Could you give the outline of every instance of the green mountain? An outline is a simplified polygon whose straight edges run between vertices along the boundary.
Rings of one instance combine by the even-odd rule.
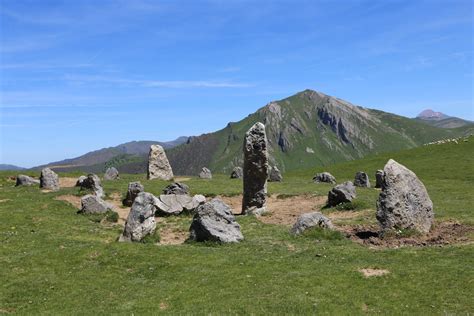
[[[229,173],[234,166],[242,165],[242,145],[245,132],[256,122],[263,122],[266,126],[271,163],[277,165],[282,171],[321,166],[361,158],[367,155],[415,147],[436,140],[461,136],[469,132],[469,128],[445,129],[433,126],[404,117],[376,110],[364,108],[320,92],[306,90],[279,101],[271,102],[239,122],[230,123],[223,129],[216,132],[189,138],[186,143],[167,151],[167,154],[176,175],[195,175],[204,165],[215,172]]]

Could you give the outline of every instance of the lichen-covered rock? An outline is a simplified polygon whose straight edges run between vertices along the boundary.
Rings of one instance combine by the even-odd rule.
[[[316,183],[327,183],[336,184],[336,179],[333,175],[328,172],[324,172],[322,173],[318,173],[313,177],[313,181]]]
[[[234,167],[233,171],[231,173],[230,178],[233,179],[239,179],[243,177],[243,169],[240,167]]]
[[[164,180],[168,181],[173,179],[174,175],[172,169],[165,152],[163,148],[159,145],[151,145],[149,153],[148,162],[148,168],[147,177],[149,180],[156,179]]]
[[[96,195],[88,194],[90,195],[86,195],[81,198],[81,208],[80,213],[87,214],[92,214],[105,213],[109,210],[113,210],[113,205],[111,204],[106,202]]]
[[[396,229],[412,229],[424,233],[429,232],[434,219],[433,205],[424,185],[418,178],[415,173],[404,166],[391,159],[390,159],[385,166],[383,171],[384,175],[382,185],[382,189],[377,202],[377,210],[376,217],[380,224],[383,230]]]
[[[18,175],[16,178],[16,186],[27,186],[36,185],[40,184],[40,180],[24,175]]]
[[[331,221],[320,212],[314,212],[310,213],[306,213],[301,215],[297,220],[290,231],[291,234],[297,235],[302,233],[306,230],[314,227],[318,227],[326,229],[333,229],[334,227]]]
[[[355,176],[354,185],[360,187],[370,188],[370,183],[368,175],[364,172],[360,171],[358,172],[357,172]]]
[[[119,179],[119,174],[118,170],[114,167],[109,167],[106,171],[104,175],[104,180],[115,180]]]
[[[88,179],[86,178],[88,177],[83,175],[79,177],[76,182],[75,186],[78,187],[82,187],[82,184],[85,179]]]
[[[157,199],[156,203],[157,209],[156,216],[167,216],[178,215],[184,212],[191,212],[195,210],[198,206],[206,201],[205,197],[201,195],[196,195],[192,197],[188,195],[178,194],[168,194],[164,195],[160,195]]]
[[[205,167],[204,166],[201,170],[201,172],[199,174],[199,178],[204,179],[212,179],[212,175],[211,170]]]
[[[189,195],[190,189],[189,191],[189,187],[186,184],[178,182],[176,182],[169,185],[163,190],[163,194],[168,194],[185,195]]]
[[[381,188],[382,186],[384,173],[383,170],[377,170],[375,174],[376,184],[375,183],[375,188]]]
[[[243,146],[244,156],[243,181],[243,191],[242,214],[262,214],[266,212],[267,183],[268,173],[268,160],[267,139],[264,124],[257,122],[246,132]]]
[[[49,168],[45,168],[41,170],[40,183],[40,188],[48,190],[52,190],[55,191],[59,190],[60,186],[59,185],[59,178],[57,174]]]
[[[140,192],[133,203],[132,207],[125,224],[124,230],[119,239],[120,242],[139,242],[146,236],[154,233],[156,228],[155,215],[156,207],[155,202],[156,198],[150,193]]]
[[[332,207],[342,203],[351,202],[355,197],[356,199],[356,191],[355,187],[352,182],[348,181],[334,187],[328,194],[328,206]]]
[[[272,166],[270,169],[269,174],[268,181],[273,182],[281,182],[283,178],[280,171],[277,166]]]
[[[96,196],[97,195],[99,197],[103,197],[104,195],[103,187],[102,187],[100,179],[96,174],[88,174],[86,178],[82,181],[81,186],[81,190],[92,190]]]
[[[244,238],[240,230],[240,225],[237,223],[230,207],[219,199],[216,198],[199,206],[197,209],[190,227],[190,235],[189,239],[200,242],[205,241],[214,241],[224,243],[239,242]]]
[[[144,186],[139,182],[130,182],[128,186],[126,197],[121,203],[125,206],[132,206],[135,199],[138,195],[139,193],[144,192]]]

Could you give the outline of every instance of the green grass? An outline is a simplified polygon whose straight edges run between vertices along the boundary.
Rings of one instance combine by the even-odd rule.
[[[116,243],[122,228],[118,225],[105,225],[78,214],[73,206],[53,198],[59,195],[78,193],[78,188],[62,189],[58,192],[43,193],[36,187],[15,187],[6,178],[12,173],[0,172],[0,280],[0,313],[37,314],[155,314],[159,313],[182,314],[375,314],[413,314],[417,315],[448,314],[468,315],[474,313],[472,294],[474,290],[474,244],[441,247],[409,248],[376,250],[353,243],[338,233],[313,230],[296,237],[290,235],[286,226],[264,224],[252,217],[236,217],[246,239],[240,244],[190,243],[174,246],[155,245],[156,239],[148,243]],[[427,187],[435,206],[438,220],[455,219],[468,224],[474,224],[474,141],[468,143],[419,148],[331,166],[326,169],[334,174],[339,182],[352,179],[356,171],[363,170],[371,175],[391,157],[415,171]],[[304,170],[285,175],[283,183],[269,183],[269,192],[286,197],[297,194],[325,195],[332,185],[311,183],[311,178],[318,170]],[[235,195],[242,191],[242,182],[217,174],[211,182],[195,178],[186,182],[194,193]],[[145,180],[143,175],[121,175],[121,181],[103,181],[108,197],[114,192],[125,193],[129,181],[140,179],[148,192],[159,194],[168,182]],[[353,204],[373,209],[379,190],[357,188],[358,198]],[[379,277],[365,278],[358,270],[363,268],[387,269],[391,273]],[[192,218],[188,215],[169,219],[179,224],[179,228],[187,229]],[[326,214],[336,209],[323,209]]]

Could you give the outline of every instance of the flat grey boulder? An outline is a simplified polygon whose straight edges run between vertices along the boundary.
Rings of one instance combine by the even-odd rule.
[[[154,233],[156,228],[155,215],[156,207],[155,202],[156,198],[150,193],[140,192],[133,203],[132,207],[127,219],[123,232],[119,238],[119,242],[139,242],[146,236]]]
[[[78,187],[82,187],[82,184],[85,179],[88,179],[86,178],[88,177],[83,175],[79,177],[76,182],[75,186]]]
[[[234,167],[234,168],[231,173],[230,176],[231,179],[239,179],[243,177],[243,169],[240,167]]]
[[[59,178],[57,174],[49,168],[45,168],[41,170],[40,183],[40,188],[48,190],[52,190],[55,191],[59,190],[60,186],[59,185]]]
[[[280,171],[277,166],[273,166],[270,168],[268,180],[270,182],[281,182],[283,178]]]
[[[192,221],[190,228],[190,234],[189,239],[200,242],[207,241],[214,241],[224,243],[238,242],[244,239],[240,229],[240,225],[236,221],[231,208],[220,199],[214,198],[214,199],[198,207]]]
[[[103,187],[102,187],[100,178],[95,174],[88,174],[86,178],[82,181],[81,186],[80,185],[81,190],[89,190],[93,191],[95,195],[102,198],[104,195]]]
[[[351,202],[355,197],[356,199],[356,191],[355,187],[351,181],[347,181],[334,187],[328,194],[328,201],[327,205],[331,207],[335,206],[342,203]]]
[[[424,185],[418,178],[415,173],[404,166],[391,159],[390,159],[384,167],[384,175],[382,185],[382,190],[377,201],[377,210],[376,217],[380,224],[383,230],[398,229],[412,229],[424,233],[429,232],[434,220],[433,204]]]
[[[243,180],[243,189],[242,214],[247,215],[260,215],[266,212],[267,185],[268,173],[268,147],[265,129],[265,125],[259,122],[257,122],[246,132],[243,147],[244,157]]]
[[[360,171],[356,173],[354,181],[354,185],[358,187],[361,187],[370,188],[370,183],[368,175],[364,172]]]
[[[377,170],[375,174],[376,184],[375,183],[375,188],[381,188],[382,186],[384,173],[383,170]]]
[[[159,145],[151,145],[148,158],[148,162],[147,179],[151,180],[154,179],[158,179],[167,181],[172,180],[174,176],[172,169],[165,152],[163,148]]]
[[[16,186],[27,186],[36,185],[40,184],[40,180],[32,178],[32,177],[24,175],[18,175],[16,178]]]
[[[192,197],[188,195],[176,194],[168,194],[164,195],[160,195],[156,200],[155,203],[157,207],[156,216],[169,216],[178,215],[184,212],[193,212],[201,204],[206,202],[206,198],[201,195],[196,195]]]
[[[322,213],[318,212],[313,212],[311,213],[306,213],[301,215],[297,220],[290,231],[290,233],[294,235],[298,235],[302,233],[306,230],[314,227],[318,227],[326,229],[334,229],[333,225],[329,218],[325,217]]]
[[[327,183],[336,184],[336,179],[333,175],[328,172],[325,172],[321,173],[317,173],[313,178],[313,182],[318,183]]]
[[[105,172],[104,176],[104,180],[115,180],[119,179],[119,174],[118,170],[114,167],[109,167]]]
[[[128,188],[126,196],[122,203],[125,206],[132,206],[135,199],[138,195],[139,193],[144,192],[144,186],[139,182],[131,182],[128,184]]]
[[[186,184],[177,182],[176,182],[169,185],[163,190],[163,194],[170,194],[185,195],[189,195],[190,189],[189,191],[189,187]]]
[[[113,210],[113,205],[109,203],[106,202],[96,195],[88,194],[90,195],[86,195],[81,198],[81,208],[79,212],[85,214],[96,214],[105,213],[109,210]]]
[[[200,172],[199,174],[199,178],[204,179],[212,179],[212,175],[211,170],[205,167],[203,167]]]

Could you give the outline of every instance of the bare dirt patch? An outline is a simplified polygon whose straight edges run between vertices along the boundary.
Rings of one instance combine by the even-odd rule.
[[[297,218],[302,214],[318,210],[326,203],[326,197],[310,195],[302,195],[298,196],[283,197],[273,196],[267,198],[267,208],[270,212],[264,216],[260,216],[259,218],[263,223],[284,225],[288,226],[293,225]],[[218,197],[220,198],[233,209],[234,214],[240,214],[242,205],[242,195],[230,197]]]
[[[188,181],[192,179],[191,177],[175,177],[174,180],[176,182],[183,182]]]
[[[162,217],[158,217],[154,219],[156,219],[157,223],[157,228],[159,232],[160,236],[160,240],[159,245],[174,245],[183,244],[189,236],[189,232],[181,227],[177,222],[171,221],[167,218]]]
[[[59,184],[61,188],[70,187],[75,187],[77,180],[77,178],[67,177],[60,177],[59,180]]]
[[[2,199],[1,198],[0,203],[4,203],[12,200],[10,199]]]
[[[474,242],[474,227],[456,222],[448,221],[437,223],[429,233],[424,235],[402,236],[395,234],[389,234],[381,235],[377,225],[367,225],[345,226],[338,227],[338,230],[344,233],[347,237],[355,242],[374,248],[396,248],[408,246],[415,246],[419,247],[426,246],[443,246],[453,244],[466,244]]]
[[[73,195],[62,195],[56,197],[55,200],[64,201],[69,203],[75,207],[79,209],[81,206],[81,197]]]
[[[380,269],[366,268],[364,269],[360,269],[359,272],[363,274],[366,278],[372,277],[376,277],[385,275],[390,273],[391,272],[385,269]]]
[[[122,201],[122,197],[120,193],[116,192],[115,192],[110,195],[111,200],[106,200],[114,206],[114,210],[119,214],[119,218],[118,223],[122,225],[124,225],[130,211],[131,207],[129,207],[123,206]]]

